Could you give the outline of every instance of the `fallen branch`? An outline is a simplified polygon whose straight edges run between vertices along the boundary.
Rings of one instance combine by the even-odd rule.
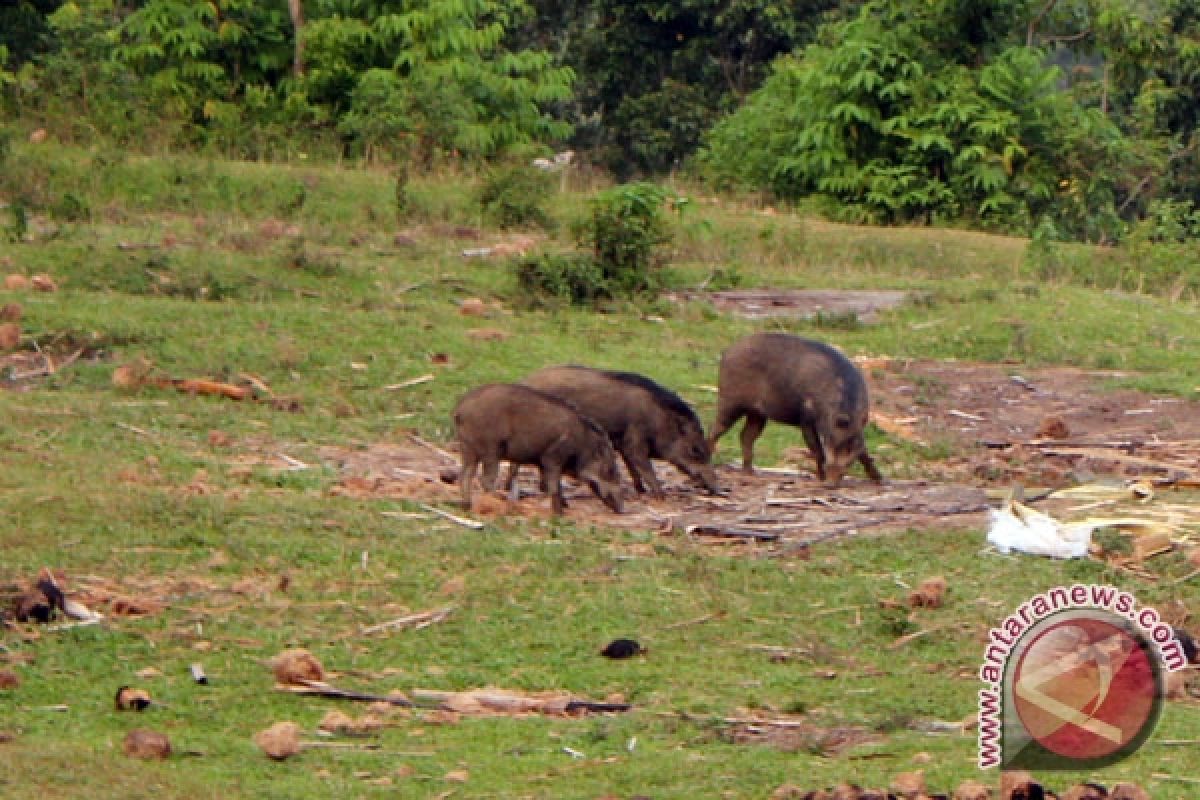
[[[464,527],[475,530],[479,530],[485,527],[484,523],[468,518],[459,516],[430,505],[418,502],[418,506],[427,511],[442,517]]]
[[[361,633],[365,635],[387,630],[393,630],[412,625],[417,630],[439,622],[445,619],[455,610],[455,606],[448,606],[443,608],[419,612],[407,615],[385,622],[361,628]]]
[[[1102,448],[1090,447],[1065,448],[1061,447],[1047,447],[1042,450],[1047,455],[1084,457],[1099,460],[1105,460],[1168,471],[1182,472],[1190,476],[1194,476],[1200,473],[1195,467],[1138,456],[1129,455],[1121,452],[1111,452]]]
[[[342,689],[321,681],[305,680],[301,679],[298,684],[292,685],[276,684],[276,689],[293,693],[367,702],[382,702],[403,707],[413,707],[413,702],[404,697],[372,694]]]
[[[750,529],[718,527],[713,525],[689,525],[684,528],[683,532],[687,535],[694,535],[716,537],[726,537],[738,539],[748,539],[767,542],[776,541],[780,538],[780,534]]]

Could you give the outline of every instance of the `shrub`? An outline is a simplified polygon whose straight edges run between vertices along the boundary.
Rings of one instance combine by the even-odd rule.
[[[532,225],[551,231],[555,224],[544,208],[553,191],[555,179],[551,174],[531,167],[526,164],[509,164],[496,167],[488,171],[479,193],[479,203],[486,218],[500,228],[518,228]]]
[[[591,256],[585,253],[542,253],[523,257],[514,263],[519,288],[526,299],[533,300],[540,296],[556,297],[576,305],[593,304],[599,300],[612,298],[613,294],[612,287],[602,269]]]
[[[656,271],[667,262],[661,251],[672,239],[662,212],[665,202],[674,195],[667,189],[652,183],[638,182],[615,187],[601,193],[592,201],[590,223],[583,236],[585,242],[590,245],[596,261],[613,290],[626,294],[657,290],[660,285]]]

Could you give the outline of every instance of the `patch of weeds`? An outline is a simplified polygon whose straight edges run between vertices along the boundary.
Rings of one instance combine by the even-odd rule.
[[[895,709],[889,711],[879,719],[872,727],[876,733],[887,734],[906,730],[914,723],[915,718],[911,711]]]
[[[71,192],[66,192],[55,202],[48,209],[51,217],[56,220],[66,222],[83,222],[91,219],[91,210],[86,200]]]
[[[910,617],[907,608],[897,607],[899,608],[884,608],[880,610],[877,625],[880,633],[890,638],[896,638],[914,632],[917,626]]]
[[[549,173],[531,168],[523,164],[510,164],[491,169],[486,175],[479,191],[478,200],[484,216],[488,221],[502,229],[536,226],[546,230],[553,230],[554,222],[545,209],[554,187],[554,177]]]
[[[1092,540],[1100,549],[1105,556],[1127,556],[1132,555],[1133,551],[1132,541],[1130,537],[1121,533],[1119,529],[1108,527],[1100,527],[1093,532]]]
[[[810,326],[819,330],[856,331],[864,326],[856,311],[833,312],[818,311],[809,321]]]
[[[26,204],[23,198],[18,197],[13,199],[9,207],[10,217],[10,224],[7,230],[7,237],[10,241],[15,243],[23,241],[29,233],[28,214]]]
[[[316,277],[325,278],[332,278],[342,273],[342,267],[337,261],[318,255],[311,254],[302,239],[296,239],[289,242],[284,258],[284,262],[286,266]]]
[[[701,286],[702,290],[717,292],[735,289],[745,284],[746,277],[737,264],[715,268]]]
[[[613,290],[604,270],[590,255],[578,253],[541,253],[522,257],[516,260],[513,265],[522,299],[536,306],[539,298],[549,297],[561,299],[576,305],[593,304],[600,300],[613,298]]]

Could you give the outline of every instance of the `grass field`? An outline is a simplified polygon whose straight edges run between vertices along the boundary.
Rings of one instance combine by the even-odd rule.
[[[870,325],[842,319],[763,324],[720,315],[704,304],[624,303],[602,310],[527,308],[503,260],[463,258],[460,251],[505,238],[482,224],[468,174],[414,180],[411,211],[398,220],[393,176],[379,172],[200,161],[17,147],[0,191],[0,273],[50,274],[59,291],[0,290],[0,302],[21,304],[22,356],[80,357],[53,374],[0,389],[0,587],[32,580],[43,566],[64,572],[69,585],[162,602],[147,615],[58,631],[15,625],[0,631],[0,667],[15,671],[21,686],[1,693],[0,795],[117,798],[471,797],[600,798],[766,797],[783,782],[814,788],[845,780],[884,786],[897,773],[920,768],[938,792],[977,776],[975,734],[928,734],[926,724],[974,714],[985,631],[1032,594],[1065,582],[1113,583],[1158,608],[1196,607],[1200,594],[1181,553],[1157,557],[1142,577],[1090,560],[1063,562],[986,553],[983,530],[914,531],[819,545],[806,558],[745,553],[681,537],[538,519],[498,519],[477,532],[428,516],[406,500],[346,496],[320,449],[405,441],[411,432],[444,448],[452,437],[449,412],[460,393],[484,381],[513,380],[543,364],[575,361],[642,372],[680,391],[710,425],[717,357],[738,336],[767,326],[827,339],[849,353],[1125,370],[1118,384],[1195,400],[1200,374],[1195,297],[1140,294],[1133,262],[1116,288],[1041,274],[1020,240],[952,230],[854,228],[704,195],[676,232],[671,284],[693,288],[720,274],[745,286],[908,289],[918,298]],[[288,718],[311,732],[328,710],[364,711],[340,701],[275,692],[267,660],[290,646],[310,649],[343,686],[377,692],[493,686],[530,691],[566,690],[594,700],[620,694],[634,711],[573,719],[395,714],[375,740],[380,749],[310,749],[281,764],[264,758],[251,736]],[[114,368],[142,363],[169,378],[260,379],[295,410],[154,388],[114,387]],[[1157,798],[1191,797],[1189,786],[1153,775],[1195,777],[1190,749],[1154,744],[1096,778],[1138,780]],[[724,718],[795,714],[813,729],[781,746],[741,741]],[[951,584],[946,607],[907,615],[879,606],[934,573]],[[163,730],[182,754],[162,763],[126,759],[120,742],[134,726]],[[1197,706],[1168,704],[1155,738],[1200,740]],[[362,626],[449,604],[446,620],[422,629],[363,636]],[[142,685],[166,705],[140,715],[113,713],[112,696],[121,684]],[[893,445],[884,473],[920,475],[932,451]],[[770,425],[758,449],[759,464],[777,463],[798,432]],[[615,636],[635,636],[650,648],[648,656],[617,662],[596,655]],[[564,225],[585,209],[586,191],[560,195],[551,211]],[[749,644],[798,648],[803,657],[776,664]],[[254,459],[278,452],[308,467],[290,470]],[[485,319],[459,313],[468,296],[489,304]],[[836,747],[837,731],[862,732],[863,744]],[[482,326],[509,334],[494,342],[467,335]],[[899,635],[927,627],[935,631],[889,650]],[[716,461],[733,460],[737,437],[726,437]],[[192,683],[191,663],[203,663],[211,685]],[[436,378],[404,389],[386,388],[429,372]],[[899,444],[872,427],[870,445]],[[1048,780],[1064,787],[1081,775],[1063,773]]]

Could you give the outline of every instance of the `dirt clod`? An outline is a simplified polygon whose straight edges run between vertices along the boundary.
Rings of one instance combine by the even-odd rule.
[[[6,690],[18,688],[20,685],[20,680],[16,673],[9,670],[0,670],[0,690]]]
[[[275,760],[284,760],[300,752],[301,748],[299,737],[300,733],[300,725],[290,721],[283,721],[275,724],[255,734],[254,740],[267,756]]]
[[[889,786],[890,793],[906,800],[914,800],[925,793],[926,783],[923,771],[917,771],[901,773],[894,777]]]
[[[166,759],[171,755],[172,749],[169,739],[165,734],[145,729],[134,729],[127,734],[123,743],[123,750],[127,756],[144,759]]]
[[[943,604],[948,585],[946,579],[941,576],[935,576],[922,581],[914,592],[910,593],[909,604],[911,608],[940,608]]]
[[[277,682],[283,685],[303,685],[308,681],[324,681],[324,671],[322,665],[309,651],[302,649],[292,649],[281,652],[270,663]]]
[[[9,303],[0,308],[0,322],[16,322],[20,321],[23,315],[23,307],[18,303]]]
[[[1109,800],[1150,800],[1150,794],[1144,789],[1137,784],[1129,783],[1118,783],[1112,789],[1109,795]]]
[[[41,292],[45,292],[49,293],[58,291],[58,284],[53,278],[45,274],[36,274],[30,280],[30,284],[34,290]]]
[[[470,297],[463,300],[459,305],[459,313],[464,316],[474,316],[481,317],[486,315],[488,310],[486,304],[482,299],[475,297]]]
[[[25,275],[19,274],[10,274],[5,276],[4,285],[7,290],[14,291],[20,291],[29,288],[29,280]]]
[[[624,638],[618,638],[607,644],[600,654],[611,659],[626,659],[647,652],[636,640]]]
[[[1071,433],[1070,429],[1065,421],[1060,416],[1053,415],[1043,418],[1036,431],[1036,437],[1043,439],[1066,439],[1070,437]]]

